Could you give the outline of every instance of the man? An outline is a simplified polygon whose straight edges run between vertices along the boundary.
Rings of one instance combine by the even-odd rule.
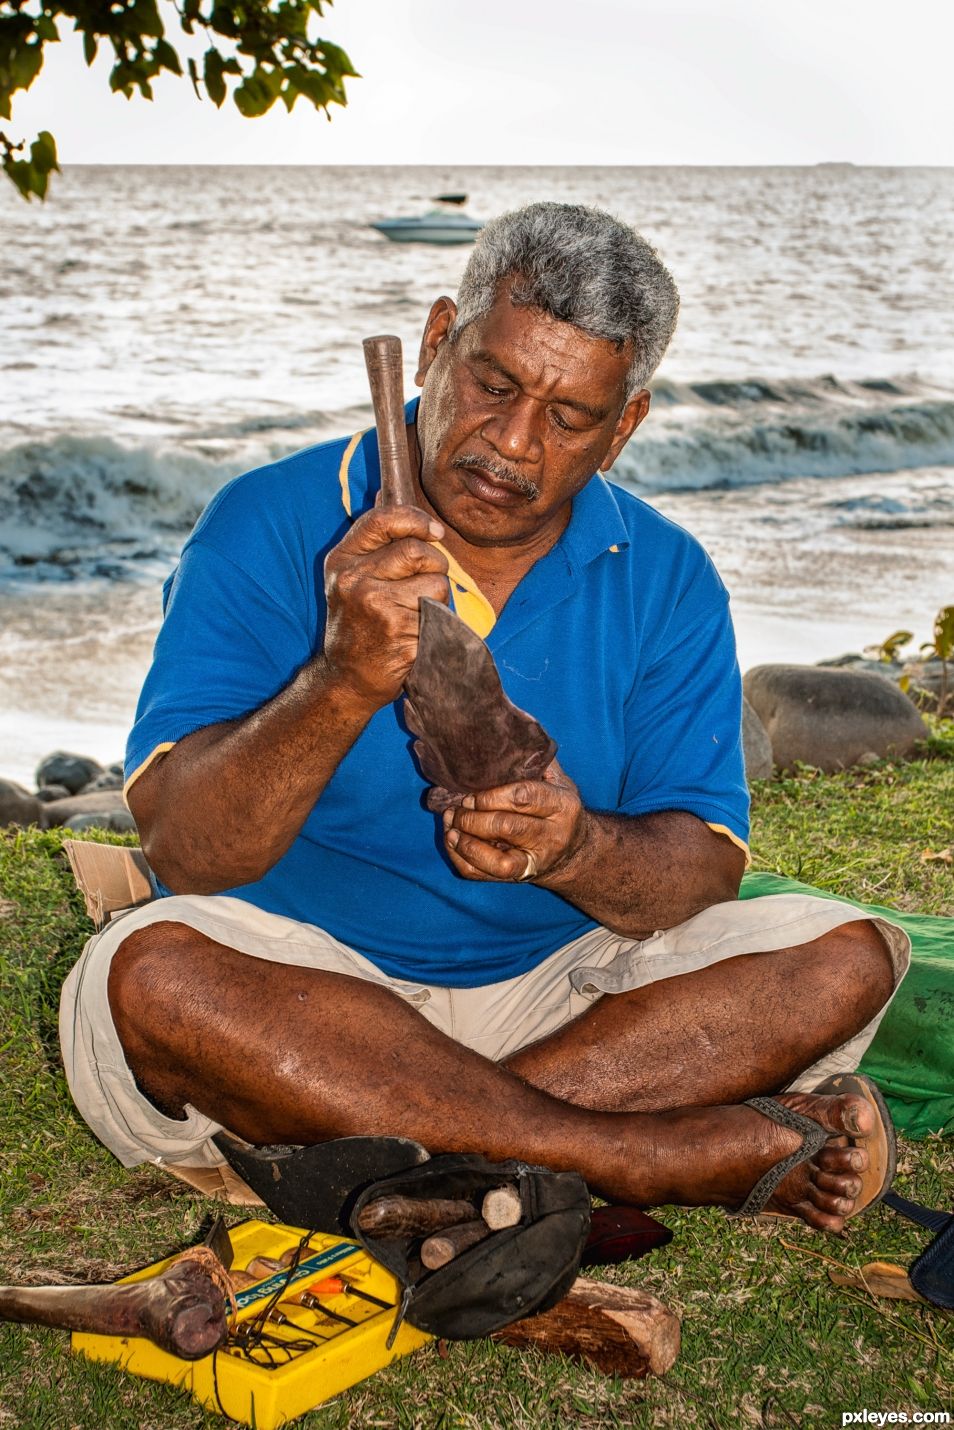
[[[622,224],[594,210],[540,203],[489,224],[474,250],[457,302],[440,297],[428,315],[407,431],[418,505],[381,510],[374,433],[308,450],[232,483],[208,508],[182,553],[127,755],[127,796],[164,896],[93,939],[65,987],[61,1028],[70,1087],[89,1124],[128,1166],[147,1159],[188,1168],[222,1161],[209,1136],[223,1126],[252,1142],[310,1143],[351,1134],[410,1135],[432,1150],[469,1150],[579,1170],[596,1193],[639,1204],[763,1205],[831,1230],[885,1189],[888,1133],[873,1095],[811,1095],[827,1074],[854,1068],[907,964],[904,935],[833,902],[792,896],[737,902],[748,831],[740,745],[740,687],[724,587],[694,540],[603,477],[649,410],[647,383],[675,327],[676,288],[651,248]],[[401,685],[415,658],[420,597],[449,601],[490,643],[510,697],[540,718],[561,749],[546,779],[483,792],[439,820],[427,812],[401,714]],[[796,1085],[775,1103],[743,1102]]]

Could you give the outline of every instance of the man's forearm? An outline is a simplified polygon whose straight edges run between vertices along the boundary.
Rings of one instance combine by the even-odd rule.
[[[744,865],[744,852],[690,813],[667,811],[636,817],[585,811],[581,835],[572,854],[538,883],[559,894],[610,929],[627,937],[643,937],[659,929],[672,927],[713,904],[736,898]]]
[[[129,804],[138,824],[146,857],[162,882],[177,893],[211,893],[256,881],[286,853],[335,770],[371,718],[375,708],[332,673],[321,656],[307,664],[276,697],[242,719],[205,728],[185,738],[141,775],[129,792]]]

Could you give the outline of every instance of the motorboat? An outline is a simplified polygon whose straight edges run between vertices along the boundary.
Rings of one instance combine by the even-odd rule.
[[[435,195],[434,202],[441,205],[420,216],[385,219],[370,223],[371,227],[393,242],[416,242],[446,245],[472,243],[484,226],[483,221],[474,218],[462,211],[462,205],[467,202],[467,194],[454,194]]]

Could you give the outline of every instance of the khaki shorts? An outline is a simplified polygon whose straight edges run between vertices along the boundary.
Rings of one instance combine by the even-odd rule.
[[[454,1040],[498,1061],[573,1020],[599,998],[691,972],[743,954],[775,951],[813,941],[840,925],[869,917],[853,907],[813,896],[782,894],[715,905],[677,927],[635,942],[598,927],[554,953],[531,971],[512,979],[474,989],[431,987],[389,978],[369,960],[317,928],[268,913],[243,900],[224,896],[175,896],[156,900],[117,918],[89,941],[63,986],[60,1013],[60,1035],[66,1075],[76,1106],[97,1137],[128,1167],[144,1162],[202,1168],[218,1167],[225,1161],[210,1139],[221,1125],[189,1106],[184,1119],[167,1119],[137,1088],[113,1024],[106,992],[111,958],[131,932],[159,922],[182,923],[235,950],[260,959],[349,975],[387,987]],[[854,1070],[878,1028],[884,1009],[857,1035],[804,1072],[791,1087],[808,1090],[832,1073]],[[910,941],[903,929],[874,917],[892,958],[896,990],[910,962]]]

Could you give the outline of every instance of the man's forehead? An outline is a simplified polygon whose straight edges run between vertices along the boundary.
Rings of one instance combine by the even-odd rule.
[[[512,303],[507,294],[501,294],[488,311],[469,324],[459,336],[459,349],[468,360],[493,369],[518,382],[525,367],[546,367],[551,378],[565,378],[574,389],[582,384],[589,388],[597,387],[601,401],[594,401],[594,393],[567,393],[567,400],[597,419],[606,415],[605,400],[610,390],[618,386],[625,391],[632,355],[629,343],[618,345],[610,339],[598,338],[573,324],[559,319],[540,309]]]

